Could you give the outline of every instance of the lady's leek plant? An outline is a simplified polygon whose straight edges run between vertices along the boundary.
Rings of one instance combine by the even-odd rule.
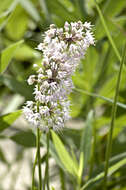
[[[37,141],[38,163],[40,160],[40,130],[48,132],[51,129],[56,130],[60,130],[64,127],[64,123],[70,118],[70,111],[69,107],[70,103],[68,100],[68,96],[71,92],[74,86],[71,77],[74,73],[80,61],[84,56],[86,52],[88,47],[95,44],[93,34],[91,30],[92,26],[90,23],[86,22],[84,24],[80,21],[76,22],[70,22],[72,23],[65,22],[64,28],[58,28],[53,24],[51,24],[49,30],[45,32],[43,42],[38,45],[37,49],[41,51],[43,55],[42,63],[41,66],[35,65],[37,68],[37,75],[31,75],[27,80],[29,85],[35,85],[34,92],[33,91],[35,101],[27,101],[25,107],[24,105],[23,111],[28,122],[37,128]],[[39,163],[39,190],[41,190],[42,186],[41,179],[41,167]],[[47,145],[49,140],[48,137]]]

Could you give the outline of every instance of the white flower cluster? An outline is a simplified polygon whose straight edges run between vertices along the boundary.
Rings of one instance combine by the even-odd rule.
[[[35,101],[28,101],[25,106],[23,110],[27,120],[32,124],[46,131],[50,128],[55,129],[53,130],[58,130],[64,127],[64,122],[70,118],[69,113],[69,106],[70,104],[67,97],[70,92],[72,91],[73,85],[71,78],[81,58],[83,58],[85,54],[87,49],[90,45],[94,45],[94,38],[91,29],[92,27],[90,23],[85,22],[84,24],[80,21],[72,23],[65,22],[64,28],[58,28],[53,24],[50,25],[50,28],[47,32],[46,30],[43,42],[38,45],[38,49],[43,52],[43,57],[42,66],[38,68],[38,75],[31,75],[28,80],[29,85],[35,84],[34,93],[35,97]]]

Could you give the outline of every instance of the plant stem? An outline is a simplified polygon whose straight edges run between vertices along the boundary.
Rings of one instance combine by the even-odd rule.
[[[45,176],[44,181],[44,190],[45,188],[45,184],[47,186],[47,190],[49,190],[49,140],[50,136],[50,132],[51,131],[47,132],[46,137],[47,149],[46,162]]]
[[[36,137],[37,151],[38,162],[38,166],[39,180],[39,190],[42,190],[42,180],[41,167],[41,163],[40,150],[40,130],[37,126],[37,139]]]
[[[112,107],[112,114],[110,126],[110,130],[109,131],[107,144],[106,155],[105,171],[104,178],[104,189],[106,190],[107,188],[107,177],[109,165],[109,160],[111,152],[112,146],[112,138],[114,126],[115,119],[116,115],[117,105],[117,101],[119,92],[119,88],[121,77],[121,76],[123,65],[125,61],[125,56],[126,46],[125,46],[122,58],[120,65],[118,76],[117,81],[116,88],[115,92],[114,103]]]
[[[38,152],[37,150],[36,153],[35,158],[32,171],[32,190],[34,190],[35,183],[34,178],[35,173],[35,169],[37,162],[37,160],[38,156],[37,158]]]

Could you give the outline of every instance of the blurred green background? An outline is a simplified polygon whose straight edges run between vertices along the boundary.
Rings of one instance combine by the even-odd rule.
[[[1,59],[0,64],[0,130],[0,165],[1,169],[0,180],[0,190],[23,190],[30,189],[30,174],[25,173],[25,176],[29,175],[28,183],[24,181],[21,188],[14,182],[19,180],[20,185],[21,176],[17,179],[16,171],[12,174],[12,178],[8,176],[8,172],[12,171],[13,164],[17,163],[17,174],[22,166],[20,162],[25,159],[25,154],[30,150],[32,155],[29,159],[29,166],[32,167],[32,161],[34,153],[35,137],[29,130],[30,128],[22,116],[19,118],[21,112],[15,110],[20,110],[24,104],[25,101],[33,99],[32,92],[33,88],[28,86],[26,81],[29,75],[36,72],[32,64],[39,64],[42,59],[41,53],[35,49],[38,44],[42,42],[44,30],[45,32],[51,23],[55,23],[58,27],[62,27],[65,21],[72,22],[80,20],[84,22],[87,21],[92,23],[96,41],[96,46],[89,48],[84,60],[82,60],[73,78],[75,88],[69,98],[71,101],[71,114],[72,118],[66,125],[67,129],[63,131],[63,141],[70,151],[74,150],[75,154],[78,155],[80,141],[87,117],[88,113],[93,110],[95,114],[93,125],[91,140],[91,145],[95,137],[95,141],[96,148],[93,153],[95,155],[94,162],[94,168],[92,172],[98,173],[99,169],[105,158],[105,152],[106,142],[111,116],[111,112],[112,104],[105,100],[101,99],[102,96],[113,99],[114,95],[118,70],[119,72],[119,61],[114,52],[110,44],[103,26],[101,22],[95,6],[94,0],[0,0],[0,55]],[[124,44],[126,41],[126,0],[97,0],[102,11],[110,33],[121,55]],[[118,107],[113,139],[113,143],[112,156],[119,155],[126,157],[126,72],[125,67],[123,70],[118,101],[124,104]],[[122,167],[112,178],[108,189],[121,190],[126,189],[126,167]],[[54,164],[56,172],[52,174],[52,184],[55,180],[55,178],[58,174],[59,167]],[[73,189],[71,182],[66,179],[66,183],[69,190]],[[9,155],[16,154],[9,159],[8,149],[10,150],[12,145],[12,151]],[[94,186],[89,189],[102,189],[102,186]],[[93,154],[89,153],[89,161]],[[88,94],[88,92],[97,94],[97,98],[94,94]],[[85,91],[81,92],[76,89],[81,89]],[[14,125],[12,125],[17,118],[18,119]],[[90,167],[90,160],[87,166]],[[88,176],[88,168],[86,174]]]

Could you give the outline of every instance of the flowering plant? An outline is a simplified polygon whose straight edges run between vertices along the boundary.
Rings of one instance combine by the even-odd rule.
[[[35,84],[34,93],[35,97],[35,101],[27,101],[26,105],[23,110],[27,120],[33,125],[36,126],[45,131],[47,131],[51,128],[55,130],[63,129],[65,121],[66,121],[70,118],[69,111],[69,107],[70,103],[67,97],[70,93],[74,87],[72,81],[71,77],[74,73],[76,68],[79,63],[81,58],[83,58],[85,54],[88,47],[95,44],[93,34],[91,31],[92,27],[90,23],[86,22],[84,24],[80,21],[72,23],[65,22],[64,28],[58,28],[53,24],[50,25],[50,29],[45,32],[43,43],[40,43],[37,48],[39,50],[43,52],[43,58],[41,67],[37,66],[38,68],[37,75],[31,75],[28,79],[28,84],[30,85]]]
[[[125,43],[126,23],[125,15],[126,5],[125,1],[102,1],[94,0],[90,1],[76,0],[40,0],[36,1],[24,0],[19,1],[15,0],[5,0],[0,2],[0,101],[0,131],[1,135],[0,156],[0,190],[88,190],[117,189],[124,190],[126,187],[125,183],[126,177],[126,151],[125,147],[126,141],[126,131],[125,127],[126,105],[126,47]],[[95,29],[95,37],[97,41],[94,38],[92,29]],[[85,22],[89,17],[91,23]],[[24,115],[20,109],[24,104],[23,111]],[[24,81],[27,77],[28,86]],[[76,20],[81,18],[84,22],[78,21]],[[51,25],[48,29],[49,23],[56,23]],[[58,29],[57,25],[64,26]],[[24,122],[24,117],[29,123]],[[67,122],[71,116],[74,117]],[[87,48],[95,45],[95,47]],[[76,87],[74,90],[74,83]]]

